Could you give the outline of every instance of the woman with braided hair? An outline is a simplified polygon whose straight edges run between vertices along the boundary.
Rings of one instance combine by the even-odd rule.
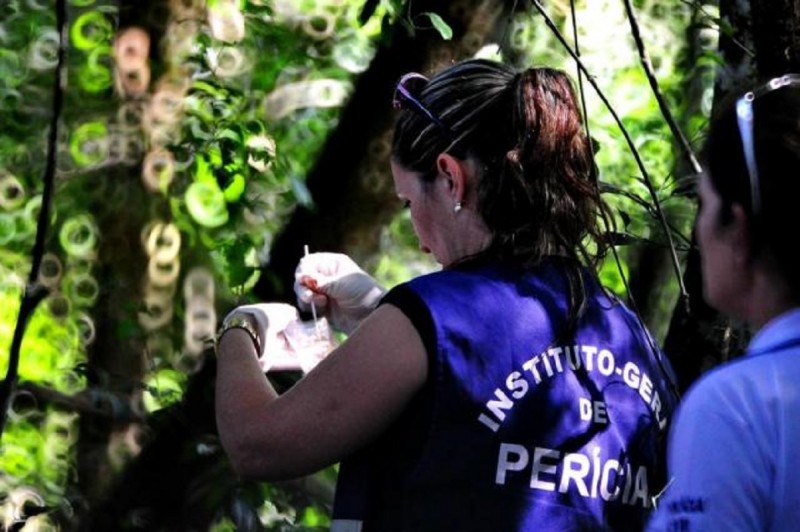
[[[521,72],[488,60],[469,60],[444,69],[429,80],[417,73],[403,76],[396,87],[394,103],[399,112],[393,143],[391,168],[397,196],[408,208],[422,251],[431,253],[443,269],[385,291],[346,255],[314,252],[298,264],[295,287],[301,307],[312,304],[350,337],[280,398],[260,372],[257,347],[283,334],[270,303],[234,310],[225,321],[218,348],[217,416],[222,443],[241,476],[271,479],[302,475],[341,461],[332,530],[628,530],[641,528],[661,482],[661,441],[675,401],[660,353],[636,316],[599,285],[594,267],[606,246],[598,222],[604,210],[596,182],[592,148],[584,130],[572,85],[564,72],[540,67]]]

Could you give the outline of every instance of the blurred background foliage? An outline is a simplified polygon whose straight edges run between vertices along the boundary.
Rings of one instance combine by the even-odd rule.
[[[0,519],[7,530],[84,529],[108,492],[114,492],[159,426],[159,416],[184,399],[193,376],[210,366],[207,341],[228,309],[250,299],[261,268],[270,263],[271,244],[298,206],[315,207],[305,179],[359,79],[392,32],[436,30],[441,40],[449,39],[448,13],[413,16],[400,0],[166,0],[154,1],[68,0],[63,105],[58,121],[56,188],[39,282],[51,291],[28,325],[21,352],[20,378],[0,447]],[[0,368],[4,368],[28,272],[42,193],[59,44],[55,0],[4,0],[0,5]],[[694,207],[686,169],[641,68],[622,1],[590,0],[574,2],[581,58],[623,120],[655,186],[681,255],[688,248]],[[634,5],[661,89],[690,140],[699,138],[710,108],[716,31],[711,23],[714,5],[638,0]],[[196,457],[217,456],[201,479],[220,489],[216,496],[198,488],[192,493],[204,502],[206,513],[186,528],[276,530],[326,528],[335,467],[299,483],[239,485],[223,465],[210,418],[187,446]],[[586,80],[582,82],[590,132],[596,143],[599,173],[615,215],[620,265],[611,256],[601,268],[604,283],[623,297],[629,295],[621,274],[635,278],[643,249],[666,250],[664,230],[653,214],[653,201],[620,131]],[[518,65],[548,65],[576,73],[574,62],[527,4],[511,11],[496,39],[474,47],[474,55],[497,58]],[[396,209],[368,266],[388,286],[436,268],[418,249],[407,212]],[[669,273],[651,287],[658,304],[644,316],[658,336],[663,335],[678,293],[674,275]],[[112,527],[117,530],[170,529],[150,509],[134,504]],[[572,11],[565,1],[547,4],[562,32],[573,39]],[[690,37],[699,25],[707,30],[699,40]]]

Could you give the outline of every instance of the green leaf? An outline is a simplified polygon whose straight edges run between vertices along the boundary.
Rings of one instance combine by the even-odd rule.
[[[228,222],[229,217],[225,197],[216,182],[204,182],[198,181],[191,184],[187,189],[185,195],[186,206],[189,213],[196,222],[205,227],[209,227],[213,228],[221,226]]]
[[[330,520],[327,514],[314,506],[310,506],[305,508],[301,516],[300,522],[303,526],[315,528],[326,528],[330,526]]]
[[[248,238],[239,238],[230,244],[223,246],[221,250],[227,264],[227,279],[231,287],[243,286],[250,280],[255,270],[252,266],[247,265],[246,257],[253,247]]]
[[[205,156],[201,155],[197,155],[195,160],[196,162],[196,168],[194,178],[197,182],[210,183],[217,183],[210,165]]]
[[[623,223],[623,226],[627,229],[630,225],[632,220],[630,215],[626,212],[624,211],[618,211]]]
[[[734,35],[735,31],[734,27],[729,20],[725,17],[713,17],[712,19],[718,26],[719,30],[723,35],[730,36]]]
[[[226,201],[230,203],[236,202],[240,200],[245,190],[246,183],[244,178],[241,174],[237,173],[233,177],[230,183],[224,188],[223,193]]]
[[[223,130],[216,133],[216,137],[219,139],[225,139],[231,141],[236,145],[242,144],[242,139],[239,133],[229,128]]]
[[[225,96],[224,91],[210,83],[204,81],[198,80],[193,80],[192,88],[209,94],[214,96],[223,97]]]
[[[434,27],[439,33],[441,37],[445,40],[451,40],[453,35],[453,31],[451,27],[443,20],[441,16],[435,13],[431,12],[425,12],[420,15],[427,16]]]

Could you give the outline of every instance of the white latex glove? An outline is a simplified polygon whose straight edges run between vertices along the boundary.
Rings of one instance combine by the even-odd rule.
[[[299,321],[299,315],[297,309],[291,305],[280,303],[263,303],[236,307],[223,319],[223,324],[236,317],[244,317],[252,324],[258,336],[262,351],[259,355],[259,362],[262,369],[265,373],[271,369],[279,369],[288,370],[301,369],[300,363],[291,345],[287,342],[284,332],[290,324]]]
[[[386,291],[372,277],[365,272],[349,257],[342,253],[311,253],[302,258],[296,268],[294,289],[298,299],[298,305],[304,310],[309,311],[313,299],[318,314],[327,316],[334,327],[349,334],[373,311]]]

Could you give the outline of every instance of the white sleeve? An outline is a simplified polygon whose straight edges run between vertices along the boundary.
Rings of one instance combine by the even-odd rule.
[[[746,390],[725,386],[720,379],[711,378],[703,381],[686,397],[678,412],[676,421],[670,432],[668,452],[669,483],[647,528],[648,532],[661,531],[750,531],[763,530],[769,518],[766,502],[769,498],[771,472],[769,463],[762,450],[769,447],[768,436],[751,422],[758,407],[748,403]]]

